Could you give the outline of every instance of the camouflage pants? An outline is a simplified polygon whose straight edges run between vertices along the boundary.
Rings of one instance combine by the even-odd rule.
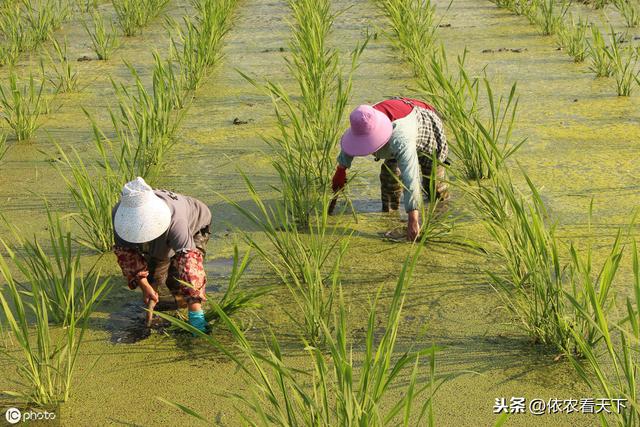
[[[177,279],[178,275],[174,268],[170,259],[159,259],[151,257],[147,259],[149,269],[149,280],[152,286],[159,296],[159,302],[155,309],[160,310],[171,310],[179,308],[186,308],[187,302],[181,292],[180,284]],[[196,247],[202,254],[204,259],[206,253],[206,246],[209,240],[210,234],[210,229],[208,225],[194,236],[194,240]]]
[[[400,200],[403,193],[403,186],[400,177],[401,174],[396,159],[387,159],[381,166],[380,178],[381,188],[382,211],[387,212],[398,209],[400,204]],[[426,155],[419,154],[419,161],[422,177],[422,189],[426,200],[430,200],[431,178],[433,166],[432,158]],[[436,181],[435,185],[436,197],[440,200],[445,200],[449,198],[448,189],[448,184],[445,182],[446,178],[446,172],[444,166],[438,164],[436,172]]]

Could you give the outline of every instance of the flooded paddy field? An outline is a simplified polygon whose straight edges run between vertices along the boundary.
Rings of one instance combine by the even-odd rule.
[[[524,18],[486,1],[456,0],[450,2],[436,0],[437,35],[452,65],[466,49],[466,69],[475,77],[485,72],[496,93],[504,94],[516,81],[519,104],[512,138],[527,140],[506,164],[517,187],[527,194],[526,182],[518,172],[524,169],[538,189],[563,245],[574,243],[580,250],[591,246],[596,270],[608,254],[617,232],[622,227],[626,243],[639,236],[637,226],[630,226],[640,198],[640,88],[627,97],[616,95],[615,79],[594,77],[587,62],[575,64],[552,36],[544,36]],[[273,104],[265,91],[252,85],[240,72],[261,83],[269,79],[295,94],[298,89],[285,60],[290,55],[291,11],[286,0],[240,0],[235,7],[231,27],[223,42],[223,57],[199,87],[174,137],[175,141],[153,186],[193,196],[206,203],[214,218],[205,263],[209,302],[222,298],[232,274],[234,243],[246,251],[246,235],[263,245],[268,237],[228,202],[255,209],[243,179],[245,173],[267,204],[278,201],[280,180],[272,165],[273,151],[263,138],[279,135]],[[421,253],[407,291],[395,349],[396,357],[408,351],[438,345],[435,367],[438,378],[447,378],[432,400],[436,426],[491,426],[499,419],[494,407],[498,398],[555,399],[603,398],[585,384],[567,358],[542,346],[525,333],[488,276],[496,258],[446,240],[427,243]],[[200,422],[158,398],[188,406],[216,425],[239,426],[241,402],[228,394],[249,395],[255,387],[225,354],[161,321],[150,330],[143,327],[144,308],[139,291],[129,291],[113,254],[82,249],[83,263],[97,263],[102,275],[111,279],[112,288],[94,309],[77,362],[70,398],[56,408],[61,425],[194,425]],[[74,93],[51,95],[50,106],[33,138],[17,142],[6,125],[8,152],[0,162],[0,213],[25,235],[46,236],[48,222],[42,199],[46,199],[55,213],[72,214],[77,208],[56,166],[65,170],[54,142],[70,154],[74,149],[88,165],[99,161],[86,111],[106,130],[110,123],[108,108],[116,108],[117,98],[110,80],[127,85],[133,80],[125,62],[130,63],[149,85],[156,50],[163,58],[169,54],[169,33],[161,16],[152,20],[140,35],[125,37],[109,61],[98,61],[82,26],[83,14],[78,11],[53,34],[68,41],[68,57],[75,61],[80,89]],[[363,357],[369,307],[379,291],[375,337],[384,336],[387,314],[402,265],[415,249],[411,244],[384,239],[384,232],[405,225],[407,215],[380,213],[379,163],[365,157],[355,160],[348,193],[356,216],[348,208],[328,220],[353,232],[339,271],[355,367]],[[374,0],[333,1],[332,8],[345,10],[337,16],[328,40],[347,64],[349,52],[368,34],[372,37],[361,55],[343,123],[346,130],[350,109],[398,95],[428,100],[398,45],[393,43],[389,21]],[[240,286],[250,290],[272,285],[273,291],[259,298],[259,306],[237,316],[254,346],[265,349],[264,336],[276,335],[289,366],[305,370],[313,368],[292,316],[298,310],[287,290],[265,262],[257,256],[244,275]],[[453,234],[485,244],[492,238],[473,212],[474,206],[462,188],[462,178],[452,173],[451,198],[446,207],[458,217]],[[599,426],[598,415],[575,412],[540,415],[512,413],[506,426]],[[622,257],[613,290],[612,317],[623,318],[626,297],[633,297],[631,245]],[[610,21],[619,32],[627,31],[621,18],[610,5],[602,12],[585,5],[572,5],[571,11],[607,28]],[[0,365],[0,391],[20,389],[15,364],[5,354]],[[188,1],[170,0],[165,14],[177,20],[196,12]],[[15,65],[21,76],[39,72],[39,55],[27,52]],[[387,392],[384,405],[390,405],[406,393],[410,370]],[[224,345],[234,346],[234,337],[222,325],[210,333]],[[6,325],[1,332],[9,355],[18,355]],[[115,14],[110,2],[97,7],[106,18]],[[418,384],[428,384],[428,365],[418,373]],[[7,224],[0,227],[1,239],[13,242]],[[13,397],[2,393],[2,407],[15,405]],[[0,67],[0,83],[8,79],[8,67]],[[632,44],[636,30],[630,29],[627,38]]]

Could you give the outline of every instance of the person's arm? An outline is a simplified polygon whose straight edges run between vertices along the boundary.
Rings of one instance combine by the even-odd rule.
[[[417,151],[415,145],[411,143],[410,136],[399,132],[397,136],[394,138],[392,147],[401,173],[401,178],[404,188],[404,201],[405,209],[408,215],[408,222],[407,239],[414,240],[418,237],[420,230],[420,226],[419,209],[422,202],[421,183],[421,175]]]
[[[158,295],[148,281],[149,272],[147,264],[141,253],[135,248],[119,246],[115,246],[114,251],[119,265],[123,274],[127,280],[128,287],[132,290],[138,287],[142,290],[145,305],[150,300],[158,301]]]
[[[340,191],[346,184],[347,177],[346,174],[346,170],[352,166],[353,156],[348,155],[343,151],[341,151],[337,159],[338,164],[335,172],[332,179],[332,189],[334,193]]]

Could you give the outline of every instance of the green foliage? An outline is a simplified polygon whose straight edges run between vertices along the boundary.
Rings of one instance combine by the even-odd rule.
[[[608,301],[602,301],[598,293],[598,288],[603,286],[602,282],[610,283],[620,259],[609,257],[606,261],[607,268],[603,268],[598,283],[594,283],[589,276],[590,259],[583,261],[574,254],[574,264],[581,266],[579,272],[585,275],[584,286],[585,301],[577,301],[571,298],[574,308],[583,314],[584,319],[589,319],[589,327],[601,338],[605,348],[604,353],[598,351],[577,331],[573,332],[574,338],[580,349],[581,358],[571,357],[570,361],[580,376],[590,388],[604,398],[611,399],[626,399],[625,410],[600,418],[601,425],[634,426],[640,425],[640,406],[638,402],[638,391],[640,387],[637,380],[637,375],[640,365],[638,358],[640,351],[640,267],[637,244],[634,240],[632,247],[633,280],[632,284],[633,294],[626,299],[626,317],[620,322],[613,322],[608,315]]]
[[[638,76],[640,73],[637,68],[639,54],[637,49],[631,46],[621,47],[619,43],[613,42],[609,51],[611,56],[613,75],[616,80],[617,92],[617,96],[630,96],[632,89],[638,81]],[[611,39],[613,40],[617,37],[612,26],[611,31]]]
[[[37,46],[49,39],[53,31],[59,28],[64,20],[69,16],[70,12],[67,1],[63,0],[22,0],[26,12],[26,16],[32,39]]]
[[[111,21],[109,31],[106,27],[102,15],[95,9],[92,14],[92,21],[93,29],[90,28],[89,25],[85,20],[81,21],[84,28],[91,40],[93,49],[99,60],[108,60],[115,49],[119,48],[120,42],[114,25]]]
[[[312,217],[313,221],[309,222],[306,227],[300,229],[298,224],[282,203],[277,203],[275,207],[268,207],[256,191],[249,179],[245,176],[245,182],[256,211],[245,208],[234,201],[226,199],[242,215],[263,232],[269,244],[264,244],[255,239],[248,233],[242,233],[245,239],[269,265],[289,291],[298,308],[297,315],[290,315],[307,341],[315,345],[321,345],[327,337],[323,333],[322,323],[330,325],[335,291],[338,281],[340,264],[346,249],[350,235],[346,230],[328,224],[328,196]]]
[[[586,36],[589,25],[587,21],[582,22],[582,18],[579,18],[577,24],[574,20],[573,16],[571,16],[571,22],[568,24],[560,26],[557,33],[560,44],[574,60],[574,62],[579,63],[584,61],[589,47]]]
[[[276,156],[272,163],[281,181],[280,191],[284,202],[284,208],[289,211],[294,221],[304,228],[309,224],[312,215],[331,191],[331,178],[335,165],[335,152],[342,130],[345,110],[350,97],[353,74],[357,67],[359,58],[369,39],[352,50],[349,72],[343,72],[337,50],[328,46],[327,42],[336,15],[332,11],[328,0],[318,2],[302,1],[289,1],[295,17],[292,25],[291,58],[286,62],[297,84],[299,92],[295,97],[274,82],[267,82],[266,88],[274,104],[279,134],[266,140]],[[244,75],[253,85],[260,87],[255,81]]]
[[[75,68],[72,61],[69,60],[67,52],[67,43],[66,38],[62,45],[54,38],[52,38],[52,45],[54,49],[55,59],[49,52],[50,68],[52,72],[48,79],[55,89],[56,93],[64,93],[76,91],[78,86],[78,73]],[[44,75],[45,71],[43,62],[42,66]]]
[[[19,3],[8,3],[0,5],[0,65],[14,65],[18,58],[21,52],[28,50],[33,44],[32,36],[27,21],[24,17],[24,13]]]
[[[218,312],[223,312],[226,316],[231,317],[237,313],[246,310],[260,307],[257,300],[267,293],[271,291],[271,287],[262,286],[261,289],[248,292],[240,288],[241,279],[245,271],[249,266],[251,262],[250,251],[247,251],[241,260],[237,245],[234,245],[234,249],[233,266],[228,286],[222,298],[218,301],[209,301],[211,306],[205,313],[205,317],[208,323],[217,322],[221,320]]]
[[[45,246],[35,237],[31,240],[27,239],[23,231],[7,224],[12,232],[12,245],[6,239],[0,239],[9,257],[31,286],[41,292],[47,303],[48,318],[53,323],[64,326],[71,324],[73,316],[79,316],[99,298],[106,286],[96,286],[100,282],[99,274],[91,270],[85,275],[82,271],[80,260],[80,252],[73,247],[71,233],[63,227],[58,216],[52,214],[47,205],[48,229],[48,235]],[[46,252],[51,251],[51,256]]]
[[[82,231],[83,237],[76,237],[76,241],[85,246],[102,253],[111,252],[113,245],[113,229],[111,212],[118,200],[120,191],[125,181],[125,177],[120,177],[111,169],[107,153],[102,144],[101,136],[94,127],[94,141],[102,157],[101,166],[88,169],[77,151],[73,149],[71,158],[62,147],[57,146],[61,161],[67,170],[58,167],[58,171],[63,178],[75,204],[77,210],[72,217]]]
[[[109,280],[101,280],[95,272],[83,278],[76,256],[71,254],[69,234],[63,235],[58,221],[50,216],[50,234],[53,256],[47,255],[37,242],[28,243],[22,248],[26,251],[21,257],[4,245],[9,257],[23,273],[29,283],[28,287],[16,281],[4,257],[0,254],[0,272],[6,283],[4,292],[0,293],[0,300],[7,328],[16,345],[1,345],[0,350],[16,367],[24,390],[4,392],[27,403],[42,406],[55,404],[68,400],[72,389],[75,366],[91,314],[100,297],[106,292]],[[63,327],[61,331],[55,330],[50,325],[50,320],[57,320],[62,320]]]
[[[564,15],[567,13],[570,3],[564,3],[560,5],[560,10],[558,10],[558,6],[555,0],[538,0],[538,14],[535,18],[535,23],[538,27],[542,35],[553,35],[562,27]]]
[[[290,367],[276,338],[269,340],[266,354],[255,349],[241,330],[219,309],[219,315],[236,340],[235,352],[221,345],[214,337],[197,332],[193,327],[172,317],[160,314],[165,318],[185,329],[201,336],[210,344],[233,360],[245,375],[251,391],[245,394],[231,393],[229,397],[243,406],[236,409],[247,425],[258,426],[276,425],[281,426],[369,426],[434,424],[433,396],[447,378],[436,378],[435,361],[436,347],[416,350],[410,349],[398,355],[396,346],[404,303],[409,282],[420,253],[419,244],[413,256],[407,259],[399,276],[389,307],[382,337],[377,337],[378,324],[377,307],[380,289],[370,309],[364,343],[350,343],[347,310],[341,292],[334,320],[335,330],[322,322],[321,326],[327,338],[325,352],[313,345],[306,345],[311,372]],[[162,400],[195,418],[206,419],[183,405]],[[356,363],[352,354],[352,347],[364,344],[363,358]],[[428,372],[422,372],[425,357],[428,362]],[[404,374],[408,375],[408,381],[400,383]],[[396,393],[399,386],[403,392]]]
[[[591,63],[590,68],[596,75],[596,77],[608,77],[613,74],[614,70],[613,56],[611,50],[607,45],[601,32],[597,26],[592,25],[591,29],[592,33],[592,38],[589,42],[589,54]],[[613,34],[612,45],[618,43],[617,37]]]
[[[32,74],[29,77],[28,83],[22,84],[19,82],[16,70],[11,70],[9,74],[8,84],[4,85],[0,84],[0,116],[13,130],[18,141],[29,139],[40,126],[39,120],[40,116],[46,112],[47,106],[43,94],[45,84],[42,79],[38,84]]]
[[[197,89],[213,66],[219,63],[221,56],[223,39],[230,29],[232,21],[232,12],[238,0],[225,0],[221,1],[207,0],[193,0],[192,2],[199,14],[194,18],[188,17],[183,18],[183,29],[175,21],[172,26],[173,34],[171,38],[171,57],[180,65],[181,85],[182,90],[193,91]]]
[[[634,0],[613,0],[612,4],[613,3],[618,11],[624,19],[627,26],[631,28],[634,28],[640,25],[640,5]]]
[[[125,36],[133,36],[141,32],[143,27],[147,26],[150,20],[162,13],[162,12],[170,0],[111,0],[116,13],[119,24]]]

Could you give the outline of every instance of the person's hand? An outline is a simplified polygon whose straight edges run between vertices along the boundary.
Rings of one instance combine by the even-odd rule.
[[[143,294],[143,299],[144,303],[148,305],[150,301],[158,302],[159,298],[157,293],[149,283],[146,279],[142,279],[139,284]]]
[[[414,242],[419,236],[420,232],[420,228],[421,228],[419,220],[419,214],[418,210],[415,210],[408,212],[407,240]]]
[[[346,178],[347,180],[346,172],[346,168],[340,165],[338,165],[332,179],[332,189],[334,193],[342,189],[346,184]]]

